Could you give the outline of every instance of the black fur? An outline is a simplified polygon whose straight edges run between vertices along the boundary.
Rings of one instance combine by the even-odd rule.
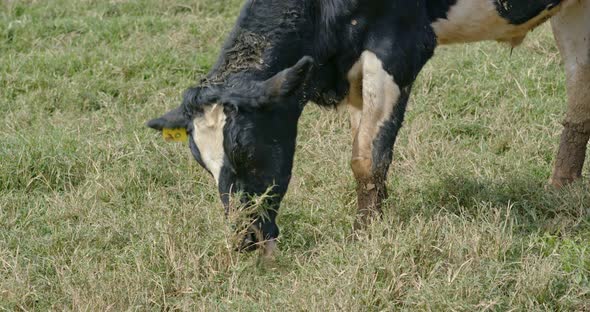
[[[564,0],[495,0],[496,7],[500,15],[512,24],[517,25],[523,24],[542,13],[543,11],[551,9],[560,4]]]

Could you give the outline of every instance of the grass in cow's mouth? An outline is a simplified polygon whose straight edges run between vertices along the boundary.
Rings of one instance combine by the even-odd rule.
[[[162,142],[160,136],[144,128],[143,122],[179,104],[181,92],[200,78],[210,68],[242,1],[195,0],[83,1],[4,1],[0,3],[0,172],[0,310],[332,310],[582,310],[590,308],[590,191],[587,168],[584,181],[560,191],[544,190],[558,142],[565,105],[565,90],[559,55],[547,26],[534,33],[510,58],[510,48],[491,43],[441,48],[419,77],[395,155],[385,219],[350,241],[355,205],[354,181],[349,168],[350,146],[349,124],[345,112],[326,111],[310,105],[302,118],[293,181],[279,215],[281,253],[272,265],[258,265],[257,255],[234,252],[232,225],[226,222],[212,179],[193,161],[186,146]]]

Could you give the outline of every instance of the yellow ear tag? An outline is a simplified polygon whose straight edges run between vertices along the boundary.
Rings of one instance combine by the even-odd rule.
[[[186,129],[182,128],[172,129],[168,128],[164,128],[162,132],[164,140],[168,142],[187,142],[188,140],[188,136],[186,132]]]

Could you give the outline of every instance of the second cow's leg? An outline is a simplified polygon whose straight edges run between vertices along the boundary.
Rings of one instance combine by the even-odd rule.
[[[550,183],[556,187],[560,187],[581,177],[588,143],[590,136],[590,0],[583,0],[563,9],[552,21],[553,30],[565,64],[568,96],[568,108],[563,131],[552,177]]]
[[[373,218],[381,215],[381,207],[383,200],[387,197],[386,180],[388,169],[392,160],[393,148],[398,131],[402,123],[410,87],[402,91],[393,78],[384,68],[383,64],[375,54],[367,51],[363,53],[359,61],[352,69],[349,74],[350,88],[348,103],[351,119],[353,138],[353,154],[351,164],[354,175],[357,182],[357,190],[359,213],[357,221],[357,228],[367,223]]]

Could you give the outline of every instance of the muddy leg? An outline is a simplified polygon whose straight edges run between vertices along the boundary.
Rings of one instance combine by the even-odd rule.
[[[562,187],[580,178],[585,159],[587,144],[590,138],[590,1],[584,0],[565,8],[557,16],[552,19],[552,25],[555,37],[565,64],[568,96],[568,108],[558,153],[550,183],[556,187]]]
[[[353,135],[353,152],[351,164],[354,175],[357,182],[357,192],[359,213],[356,225],[357,229],[368,223],[371,219],[381,216],[381,207],[383,200],[387,197],[386,182],[387,172],[392,159],[393,147],[397,133],[401,125],[407,101],[407,94],[400,89],[391,75],[387,73],[378,57],[371,52],[364,52],[359,61],[351,70],[349,74],[350,88],[348,103]]]

